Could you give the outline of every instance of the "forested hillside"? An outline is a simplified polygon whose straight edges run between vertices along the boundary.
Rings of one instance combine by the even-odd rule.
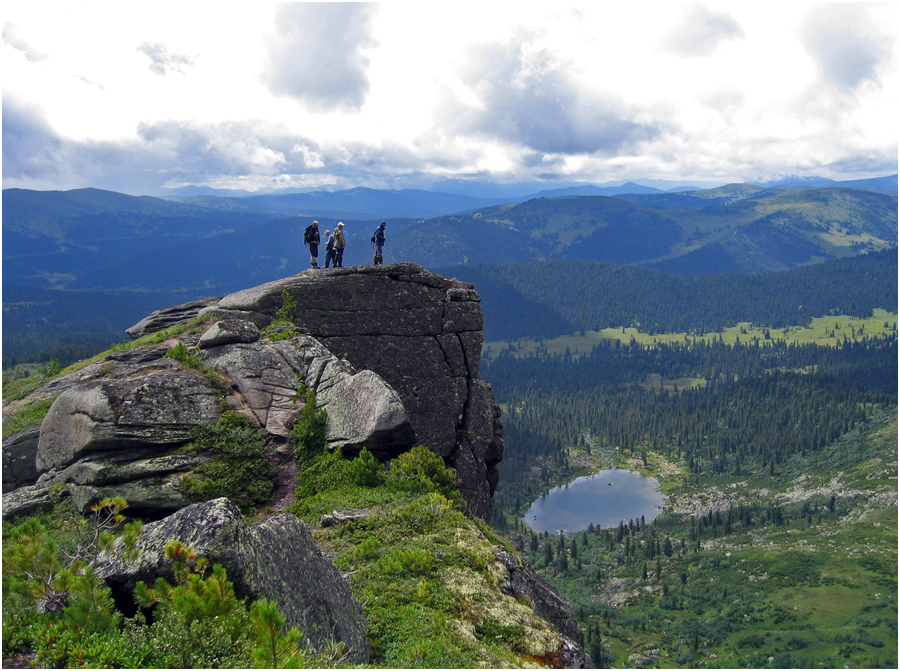
[[[506,448],[495,503],[494,524],[530,552],[530,562],[574,603],[593,659],[607,666],[832,668],[845,663],[891,669],[896,665],[896,581],[897,335],[895,324],[881,336],[836,340],[831,346],[754,340],[729,344],[719,339],[648,345],[605,340],[588,355],[537,353],[522,357],[508,350],[482,362],[481,377],[490,382],[503,411]],[[530,531],[522,516],[535,498],[577,476],[616,466],[656,475],[669,499],[666,513],[652,521],[622,520],[617,529],[592,528],[555,537]],[[793,603],[812,604],[797,611]],[[820,608],[834,615],[820,618]]]
[[[813,317],[840,313],[864,318],[876,308],[897,311],[897,248],[779,273],[756,275],[678,276],[651,270],[592,261],[537,261],[521,264],[455,266],[442,268],[440,272],[474,283],[482,297],[487,340],[508,340],[527,336],[547,337],[609,327],[635,326],[648,333],[717,331],[745,320],[772,327],[804,323]]]

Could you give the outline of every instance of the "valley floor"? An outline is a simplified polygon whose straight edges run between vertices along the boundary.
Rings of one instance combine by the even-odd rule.
[[[655,455],[620,464],[658,476],[670,497],[669,511],[650,525],[631,522],[616,529],[594,529],[558,537],[535,535],[521,525],[511,535],[529,555],[531,564],[574,604],[590,653],[598,666],[650,668],[897,668],[897,414],[894,408],[846,434],[818,454],[790,459],[773,475],[746,477],[705,477],[690,474]]]

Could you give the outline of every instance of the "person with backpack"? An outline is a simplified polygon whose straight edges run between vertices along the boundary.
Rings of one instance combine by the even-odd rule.
[[[342,260],[344,250],[346,243],[343,231],[344,223],[340,221],[334,234],[334,245],[335,255],[334,268],[343,267]]]
[[[325,247],[326,251],[325,263],[324,268],[329,268],[331,263],[335,262],[334,236],[329,229],[325,231],[326,243]]]
[[[385,232],[386,222],[383,221],[375,231],[371,239],[375,246],[374,265],[378,265],[383,264],[383,249],[386,239]]]
[[[308,246],[311,255],[310,262],[312,268],[318,268],[318,248],[320,241],[320,235],[318,229],[319,221],[315,221],[305,229],[304,238],[304,243]]]

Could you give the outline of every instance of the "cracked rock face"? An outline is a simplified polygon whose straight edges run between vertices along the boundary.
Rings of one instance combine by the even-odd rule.
[[[491,499],[498,478],[497,465],[502,458],[502,427],[488,384],[476,380],[483,341],[483,321],[478,294],[470,284],[433,274],[414,264],[399,264],[332,269],[312,269],[290,278],[231,294],[204,309],[200,314],[229,319],[249,320],[261,328],[271,323],[283,306],[282,291],[286,291],[297,303],[293,318],[299,330],[315,338],[331,353],[346,360],[357,370],[372,370],[398,393],[419,442],[427,446],[457,470],[458,485],[472,513],[490,519]]]
[[[182,368],[170,359],[136,370],[129,370],[130,375],[85,382],[65,390],[51,406],[41,426],[37,454],[37,467],[41,471],[68,466],[88,453],[151,446],[159,448],[186,443],[197,425],[215,422],[219,415],[217,393],[202,375]]]
[[[337,358],[311,336],[300,335],[291,339],[269,344],[262,342],[228,344],[206,348],[201,355],[206,366],[223,371],[232,381],[237,397],[233,399],[239,410],[249,415],[272,435],[287,438],[302,408],[302,402],[298,400],[298,389],[301,384],[315,391],[318,407],[327,411],[326,440],[330,450],[341,448],[347,456],[356,456],[364,445],[379,458],[389,459],[414,447],[415,433],[399,396],[380,376],[370,370],[358,371],[347,362]]]

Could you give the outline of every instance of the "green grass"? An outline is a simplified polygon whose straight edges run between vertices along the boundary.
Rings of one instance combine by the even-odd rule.
[[[651,346],[656,344],[671,343],[723,341],[732,345],[739,340],[745,343],[755,339],[761,341],[785,341],[798,344],[815,343],[824,346],[837,346],[845,340],[853,341],[866,337],[876,337],[897,333],[898,314],[876,309],[870,317],[861,319],[845,315],[816,317],[809,324],[792,326],[780,329],[742,322],[720,332],[707,332],[702,335],[682,333],[650,334],[631,327],[606,328],[599,331],[586,331],[550,339],[525,338],[511,341],[492,341],[485,344],[484,356],[491,360],[503,351],[510,350],[514,356],[523,357],[535,354],[563,355],[568,351],[571,356],[578,357],[587,354],[601,342],[617,340],[626,344],[634,340],[643,345]],[[663,381],[668,388],[676,384],[680,388],[703,383],[701,380],[681,379]],[[652,385],[653,381],[648,380],[647,385]]]
[[[40,425],[56,397],[41,400],[27,406],[20,412],[3,421],[2,434],[4,440],[8,437],[27,428]]]
[[[322,550],[334,554],[337,568],[351,575],[350,583],[367,616],[373,666],[384,668],[505,668],[526,666],[558,650],[558,635],[526,605],[499,592],[499,583],[506,579],[506,570],[495,558],[506,543],[486,525],[464,515],[459,508],[459,494],[452,487],[452,473],[445,469],[440,459],[422,447],[393,460],[390,469],[380,466],[373,481],[371,466],[361,466],[366,460],[365,453],[352,462],[337,453],[323,454],[301,464],[297,502],[289,509],[309,523]],[[322,529],[318,519],[336,508],[365,508],[371,513],[365,518]]]

